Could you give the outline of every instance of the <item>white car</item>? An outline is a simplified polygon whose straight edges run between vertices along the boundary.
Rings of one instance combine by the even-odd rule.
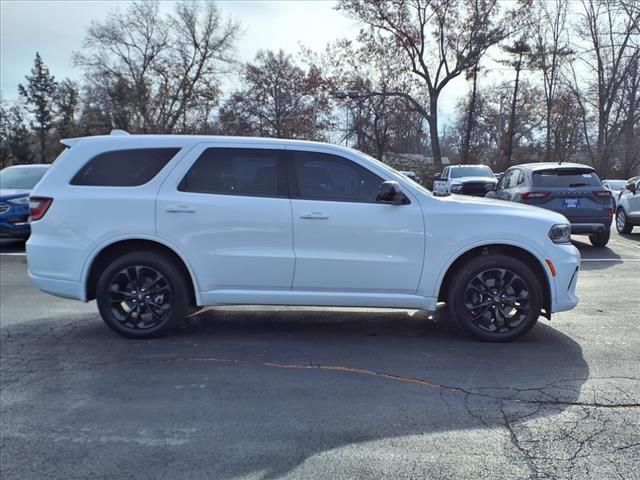
[[[435,175],[433,192],[437,195],[447,195],[452,193],[483,197],[489,191],[494,189],[498,182],[498,180],[490,168],[484,165],[452,165],[444,168],[443,173]]]
[[[626,187],[621,193],[618,202],[615,219],[618,232],[622,234],[630,234],[634,226],[640,226],[640,178],[636,177],[635,179],[630,179],[626,185]]]
[[[458,323],[477,338],[492,341],[507,341],[525,334],[541,316],[574,308],[579,300],[575,294],[580,254],[570,242],[570,226],[562,215],[525,205],[460,196],[438,197],[384,164],[361,153],[335,145],[276,139],[193,136],[115,135],[62,140],[67,147],[32,193],[32,234],[27,244],[29,277],[43,292],[87,302],[95,298],[104,321],[116,332],[129,337],[142,338],[166,334],[189,312],[204,306],[237,304],[386,307],[435,311],[439,302],[445,302]]]

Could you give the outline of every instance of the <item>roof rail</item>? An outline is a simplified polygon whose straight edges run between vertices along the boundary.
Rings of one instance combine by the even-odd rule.
[[[127,131],[119,129],[112,129],[110,133],[111,136],[120,136],[129,135],[129,133]]]

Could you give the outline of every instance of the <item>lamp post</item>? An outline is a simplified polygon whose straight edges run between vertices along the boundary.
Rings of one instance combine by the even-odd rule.
[[[334,92],[334,96],[340,100],[355,99],[359,98],[359,92],[356,90],[339,90]],[[348,103],[345,103],[345,137],[344,135],[345,146],[348,146],[349,126],[349,107]]]

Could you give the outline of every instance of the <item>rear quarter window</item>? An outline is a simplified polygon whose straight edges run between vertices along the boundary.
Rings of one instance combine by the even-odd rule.
[[[101,153],[89,160],[76,174],[71,181],[71,185],[84,186],[105,186],[124,187],[139,186],[145,184],[155,177],[170,160],[179,152],[180,148],[148,148],[140,149],[115,150]]]
[[[595,171],[590,169],[570,169],[553,169],[537,171],[533,173],[533,185],[539,187],[571,187],[594,186],[598,186],[602,185],[601,179]]]

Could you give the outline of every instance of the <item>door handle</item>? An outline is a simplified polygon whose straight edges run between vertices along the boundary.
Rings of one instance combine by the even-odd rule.
[[[185,205],[171,205],[166,207],[166,212],[171,213],[193,213],[195,212],[195,208]]]
[[[311,219],[322,220],[327,219],[330,217],[326,214],[321,212],[309,212],[311,213],[307,213],[300,216],[301,219]]]

